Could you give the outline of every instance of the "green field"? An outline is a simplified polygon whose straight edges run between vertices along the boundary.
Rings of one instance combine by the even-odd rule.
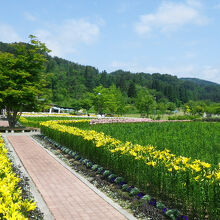
[[[154,122],[156,123],[125,123],[103,124],[90,125],[87,123],[74,124],[74,125],[83,129],[89,129],[99,131],[118,139],[124,142],[129,141],[135,144],[139,144],[144,146],[149,144],[155,146],[162,151],[165,148],[169,149],[173,153],[177,155],[185,156],[211,163],[211,164],[218,165],[220,157],[220,123],[189,122],[166,122],[160,123]]]
[[[193,159],[199,159],[217,166],[220,161],[220,123],[188,122],[155,122],[153,123],[124,123],[102,124],[96,124],[91,125],[88,123],[78,123],[73,125],[83,129],[95,130],[99,132],[103,132],[107,135],[111,136],[124,142],[129,141],[135,144],[139,144],[143,146],[148,145],[152,145],[156,147],[160,150],[167,149],[171,150],[171,152],[177,155],[182,156],[190,157]],[[24,126],[39,127],[41,122],[52,120],[73,120],[82,119],[82,117],[55,117],[23,117],[29,121],[27,122],[21,119],[20,121]]]

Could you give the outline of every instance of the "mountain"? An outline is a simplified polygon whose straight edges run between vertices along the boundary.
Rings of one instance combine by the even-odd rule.
[[[199,85],[209,86],[210,85],[220,85],[220,84],[213,82],[205,80],[203,80],[196,78],[180,78],[180,80],[189,81],[193,82]]]
[[[151,93],[155,96],[157,101],[166,102],[168,101],[176,103],[178,105],[188,102],[190,100],[208,100],[214,102],[220,102],[220,85],[215,83],[210,82],[199,79],[189,78],[182,78],[180,79],[174,76],[168,74],[152,73],[154,74],[144,73],[132,73],[128,71],[119,70],[109,73],[105,71],[100,72],[97,68],[90,66],[82,65],[57,57],[52,57],[47,54],[48,61],[46,65],[45,74],[47,75],[48,85],[52,92],[52,102],[64,106],[68,106],[77,99],[81,99],[85,97],[87,92],[92,92],[94,88],[101,85],[104,87],[110,87],[113,83],[120,89],[127,102],[135,97],[137,89],[143,87],[151,90]],[[14,53],[9,44],[0,42],[0,51]]]

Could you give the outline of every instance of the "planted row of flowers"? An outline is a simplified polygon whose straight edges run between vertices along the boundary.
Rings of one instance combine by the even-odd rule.
[[[73,120],[82,119],[86,117],[84,116],[73,116],[66,114],[60,114],[56,115],[52,114],[50,115],[42,114],[36,115],[32,114],[34,115],[24,115],[24,117],[20,117],[19,119],[19,123],[24,126],[31,127],[39,128],[40,127],[40,123],[45,121],[54,120]],[[91,115],[90,117],[92,117]],[[86,118],[88,118],[87,116]]]
[[[92,130],[84,130],[66,125],[77,123],[88,123],[90,120],[80,120],[76,121],[49,121],[41,124],[41,129],[42,133],[54,139],[60,143],[79,153],[93,162],[113,171],[117,175],[122,176],[142,190],[148,192],[156,197],[161,196],[174,202],[185,212],[194,218],[205,219],[207,216],[212,219],[218,219],[218,196],[220,193],[219,187],[220,173],[220,169],[210,165],[211,164],[197,160],[192,160],[186,157],[173,155],[169,150],[158,151],[154,146],[142,146],[137,144],[133,144],[129,142],[124,143],[101,132],[97,132]]]
[[[35,203],[31,200],[25,199],[22,196],[22,190],[19,186],[20,178],[13,172],[13,168],[10,160],[7,155],[7,150],[4,146],[4,143],[0,133],[0,162],[1,160],[0,167],[0,219],[15,219],[24,220],[28,219],[28,215],[30,211],[34,210],[36,207]]]
[[[168,120],[155,120],[148,118],[106,118],[102,119],[94,119],[90,120],[90,124],[101,124],[118,123],[132,123],[149,122],[171,122]],[[176,120],[172,120],[172,122],[179,122],[180,120]],[[191,121],[189,120],[182,120],[180,121]]]

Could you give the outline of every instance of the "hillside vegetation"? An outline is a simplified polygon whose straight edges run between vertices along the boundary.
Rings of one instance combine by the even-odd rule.
[[[87,92],[92,92],[94,88],[100,85],[108,89],[111,85],[115,85],[121,91],[126,103],[133,103],[133,98],[137,97],[137,91],[141,88],[147,88],[155,98],[157,102],[172,102],[179,106],[191,100],[197,101],[202,100],[208,100],[212,102],[220,102],[220,85],[206,81],[195,79],[179,79],[175,76],[167,74],[153,73],[155,74],[143,73],[132,73],[127,71],[119,70],[109,73],[105,71],[100,72],[96,67],[82,65],[56,57],[52,57],[48,55],[48,61],[46,65],[45,72],[47,76],[48,86],[51,90],[51,101],[56,104],[68,107],[76,100],[82,99],[86,97]],[[9,44],[3,43],[0,42],[0,51],[13,53],[13,51]]]

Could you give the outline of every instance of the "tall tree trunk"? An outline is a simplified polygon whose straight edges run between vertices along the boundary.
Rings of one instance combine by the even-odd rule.
[[[19,111],[13,111],[9,109],[6,108],[7,119],[9,124],[10,129],[11,128],[14,128],[18,120],[21,115],[22,114],[17,112]]]

